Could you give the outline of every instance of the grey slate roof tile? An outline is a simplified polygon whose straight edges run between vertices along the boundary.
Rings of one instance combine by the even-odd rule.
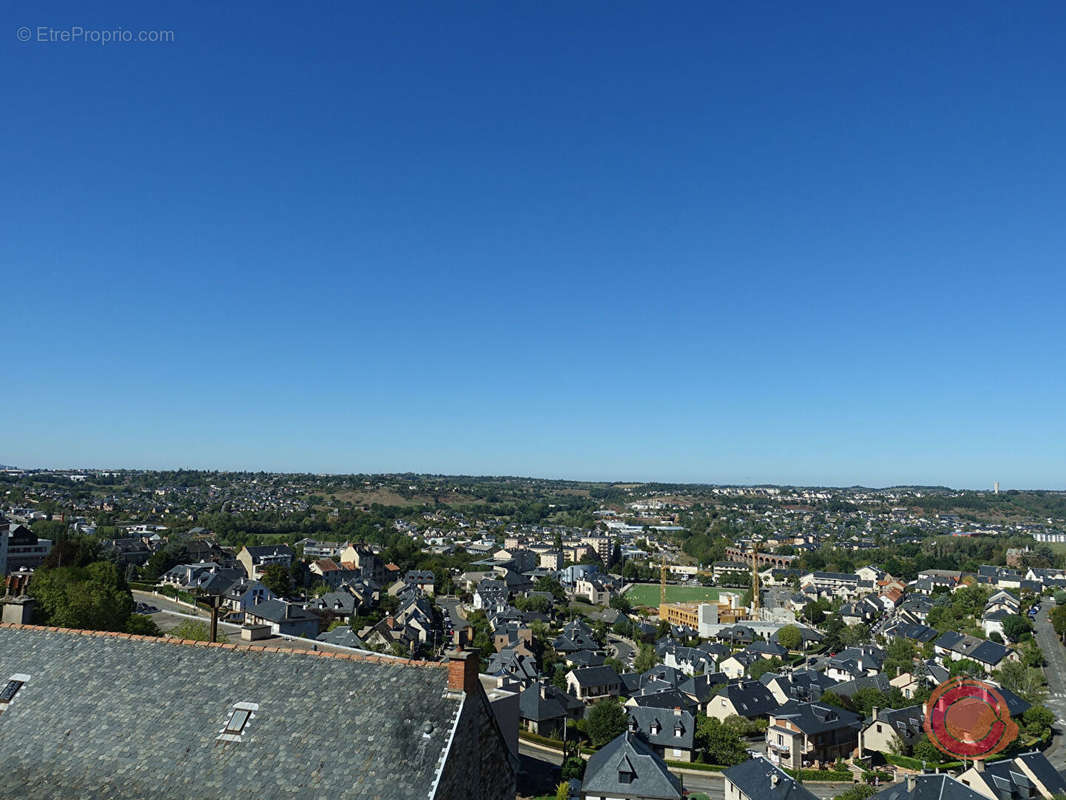
[[[0,796],[30,800],[79,797],[114,800],[257,797],[402,798],[428,796],[460,705],[459,698],[447,692],[447,670],[438,667],[332,658],[315,655],[188,645],[116,637],[4,627],[0,628],[0,681],[17,672],[31,676],[0,717]],[[237,701],[259,704],[238,743],[217,741]],[[428,738],[422,731],[427,722],[433,726]]]

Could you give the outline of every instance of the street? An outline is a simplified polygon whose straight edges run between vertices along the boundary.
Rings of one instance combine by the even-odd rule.
[[[633,646],[626,641],[612,634],[608,634],[608,643],[609,649],[613,649],[615,657],[627,666],[632,666],[635,655],[635,650]]]
[[[523,770],[526,774],[524,780],[536,787],[551,785],[552,780],[558,781],[558,768],[562,761],[561,754],[555,751],[539,747],[520,739],[519,746]],[[719,773],[686,773],[680,776],[686,790],[705,793],[713,800],[724,800],[724,781]],[[848,783],[805,783],[804,787],[823,800],[827,800],[836,796],[852,785]],[[523,786],[520,779],[520,794]]]
[[[1049,760],[1056,769],[1066,768],[1066,749],[1063,745],[1063,731],[1066,718],[1066,653],[1048,618],[1049,609],[1055,606],[1054,602],[1050,597],[1041,601],[1041,609],[1037,615],[1035,623],[1036,638],[1047,662],[1044,669],[1048,684],[1048,695],[1046,704],[1056,717],[1053,742],[1045,752]]]

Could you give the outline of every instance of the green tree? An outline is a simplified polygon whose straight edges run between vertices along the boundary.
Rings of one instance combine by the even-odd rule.
[[[169,631],[169,635],[175,638],[196,641],[210,641],[210,629],[207,623],[193,620],[185,620],[175,628]],[[216,636],[216,641],[225,643],[226,639],[220,630]]]
[[[699,716],[696,721],[695,744],[706,763],[728,766],[741,763],[748,758],[744,742],[740,735],[732,728],[725,725],[717,719],[704,716]]]
[[[1046,681],[1043,671],[1034,667],[1029,667],[1020,662],[1012,662],[1008,661],[997,671],[996,678],[1001,685],[1019,695],[1031,703],[1040,703],[1046,696]]]
[[[1023,713],[1022,719],[1023,726],[1027,735],[1041,739],[1050,736],[1052,726],[1055,721],[1055,714],[1043,705],[1033,705]]]
[[[270,564],[264,571],[260,581],[278,597],[286,597],[290,595],[292,591],[292,577],[290,571],[280,564]]]
[[[799,650],[802,646],[803,638],[801,631],[796,625],[786,625],[779,630],[777,634],[777,640],[780,645],[791,651]]]
[[[878,791],[872,786],[865,783],[861,783],[854,786],[835,796],[832,800],[864,800]]]
[[[929,741],[927,735],[923,734],[915,741],[913,748],[913,757],[932,764],[940,764],[947,760],[945,754]]]
[[[63,567],[52,569],[38,569],[28,591],[38,602],[46,624],[71,628],[124,632],[134,606],[133,598],[123,576],[113,562],[96,562],[84,567]]]
[[[162,632],[151,617],[139,614],[131,614],[126,623],[126,633],[137,635],[162,636]]]
[[[1013,642],[1018,642],[1026,635],[1031,634],[1032,628],[1026,617],[1020,614],[1011,614],[1004,617],[1002,621],[1003,633],[1007,639]]]
[[[748,676],[755,681],[762,677],[766,672],[774,672],[780,668],[783,662],[777,657],[773,657],[769,659],[760,658],[750,665],[748,669]]]
[[[654,668],[658,663],[658,657],[654,649],[651,645],[642,643],[635,658],[635,671],[642,673]]]
[[[621,704],[614,699],[603,699],[595,703],[590,709],[587,721],[587,729],[590,740],[594,747],[601,747],[626,731],[627,716]]]

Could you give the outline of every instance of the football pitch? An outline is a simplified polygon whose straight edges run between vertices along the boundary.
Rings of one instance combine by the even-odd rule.
[[[698,586],[680,586],[667,584],[666,589],[667,602],[682,603],[717,602],[719,595],[719,590],[715,588]],[[660,599],[660,584],[635,584],[626,591],[625,595],[632,605],[637,606],[658,607]],[[743,590],[734,590],[738,592]]]

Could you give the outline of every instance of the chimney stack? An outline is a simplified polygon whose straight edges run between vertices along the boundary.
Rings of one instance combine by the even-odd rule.
[[[906,787],[908,793],[913,793],[915,790],[916,782],[914,774],[908,774],[906,780]]]
[[[875,706],[873,707],[872,708],[872,718],[875,722],[878,718],[879,710],[879,708]]]
[[[479,669],[480,663],[477,651],[461,650],[455,650],[448,653],[448,688],[452,691],[471,693],[479,686]]]
[[[983,773],[985,770],[985,764],[983,759],[978,759],[974,761],[974,767],[979,773]]]

